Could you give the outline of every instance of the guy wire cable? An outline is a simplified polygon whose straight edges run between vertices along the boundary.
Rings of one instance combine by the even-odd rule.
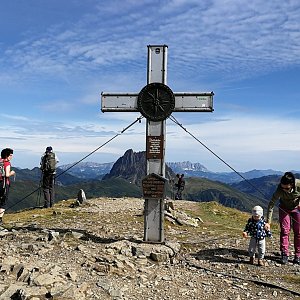
[[[125,128],[119,133],[117,134],[106,142],[97,148],[81,159],[73,164],[65,170],[60,173],[56,176],[55,175],[55,179],[59,177],[60,176],[65,173],[76,165],[83,161],[84,160],[88,157],[93,154],[101,148],[123,133],[137,122],[141,120],[144,117],[142,116],[141,116],[138,118],[133,122]]]
[[[126,127],[119,133],[118,133],[100,146],[78,161],[73,164],[65,170],[60,173],[56,176],[53,178],[55,179],[63,174],[85,159],[109,143],[117,137],[124,133],[124,132],[132,126],[137,122],[141,122],[141,120],[145,117],[141,116],[134,121]],[[20,200],[15,203],[11,206],[7,208],[7,210],[10,209],[16,205],[20,203],[27,198],[33,194],[37,191],[41,189],[41,184],[39,187],[30,193],[28,194]]]
[[[265,200],[267,200],[267,198],[262,191],[261,191],[247,179],[241,174],[232,167],[225,161],[208,147],[202,142],[197,138],[190,132],[181,124],[176,120],[176,118],[171,115],[169,118],[172,121],[180,127],[185,131],[197,141],[204,147],[221,161],[232,170],[242,178],[257,191],[262,195]],[[290,218],[294,221],[292,222],[300,223],[292,217],[290,215]],[[278,208],[278,209],[284,211],[279,205]]]
[[[264,198],[264,199],[268,198],[263,194],[265,193],[262,192],[254,185],[241,174],[232,167],[224,160],[218,155],[214,152],[207,146],[196,137],[190,132],[181,124],[176,120],[176,118],[171,115],[169,118],[172,121],[180,127],[185,131],[197,141],[210,152],[227,166],[238,175],[242,178],[250,185],[261,194]]]
[[[300,296],[300,294],[298,291],[292,290],[287,287],[282,286],[278,284],[267,281],[265,281],[258,279],[248,278],[244,277],[234,274],[232,274],[216,270],[197,264],[190,260],[185,260],[186,264],[192,267],[197,269],[201,269],[207,272],[211,272],[215,274],[221,275],[226,277],[231,278],[237,279],[246,282],[251,282],[257,285],[263,286],[266,287],[273,288],[285,291],[290,293],[294,295]]]

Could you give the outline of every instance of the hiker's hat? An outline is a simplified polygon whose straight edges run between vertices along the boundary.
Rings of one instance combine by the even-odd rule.
[[[255,206],[254,208],[253,206],[252,212],[252,216],[262,216],[263,214],[263,208],[260,206]]]
[[[47,146],[49,147],[46,147],[46,152],[51,152],[53,150],[51,146]]]

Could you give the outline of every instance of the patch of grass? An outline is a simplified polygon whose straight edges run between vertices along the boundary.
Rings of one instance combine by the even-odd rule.
[[[75,209],[70,209],[70,205],[75,202],[72,200],[68,200],[66,201],[61,201],[55,204],[53,208],[46,208],[48,209],[41,208],[27,209],[12,213],[5,213],[4,218],[5,222],[14,223],[27,223],[29,224],[33,222],[41,222],[48,221],[53,219],[60,220],[66,220],[71,218],[75,216],[80,217],[85,214]]]
[[[283,279],[288,282],[296,284],[300,284],[300,276],[298,275],[283,275]]]
[[[195,218],[200,217],[204,223],[199,223],[199,227],[191,229],[191,227],[187,226],[181,226],[182,230],[186,229],[187,230],[196,234],[200,234],[204,231],[209,235],[220,235],[224,234],[231,235],[234,237],[240,236],[248,220],[251,216],[251,212],[248,213],[239,211],[239,210],[234,208],[226,207],[214,201],[209,202],[199,202],[191,204],[191,208],[184,210],[189,216]],[[274,222],[271,227],[273,235],[279,235],[280,229],[278,223]],[[184,236],[179,239],[184,241]],[[176,204],[175,202],[175,210],[176,208]]]

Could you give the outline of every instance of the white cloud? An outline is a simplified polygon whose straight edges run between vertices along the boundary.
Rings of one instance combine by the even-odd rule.
[[[1,118],[9,119],[10,120],[25,121],[29,121],[29,118],[24,116],[13,115],[1,113],[1,115],[0,113]]]
[[[238,117],[234,116],[228,116],[228,118],[222,122],[211,122],[184,126],[188,132],[191,132],[201,143],[183,131],[180,127],[174,124],[170,126],[168,140],[169,146],[173,149],[168,151],[168,156],[174,157],[173,161],[178,161],[180,154],[188,154],[190,161],[205,163],[202,159],[203,156],[213,158],[217,161],[218,159],[201,144],[202,143],[208,148],[229,163],[239,167],[241,170],[249,170],[261,167],[264,168],[282,168],[284,164],[286,165],[297,167],[294,161],[294,155],[289,157],[288,153],[294,152],[299,154],[300,150],[300,142],[297,131],[291,130],[291,128],[298,128],[300,125],[298,120],[286,120],[247,116]],[[284,161],[278,161],[278,153],[287,153]]]
[[[182,124],[186,132],[169,120],[167,122],[167,140],[166,157],[167,161],[178,161],[189,160],[193,162],[200,162],[210,169],[217,170],[230,171],[213,153],[219,156],[229,164],[241,171],[261,168],[266,169],[270,168],[283,170],[288,167],[297,169],[294,159],[300,150],[300,141],[296,131],[290,130],[292,128],[299,128],[299,120],[280,120],[249,116],[228,116],[224,121],[216,122],[205,122],[197,124]],[[134,151],[145,151],[145,122],[135,124],[122,134],[120,130],[125,129],[116,122],[108,123],[102,122],[98,124],[88,124],[58,125],[45,131],[43,126],[39,126],[40,132],[37,131],[37,125],[34,131],[24,130],[27,134],[17,133],[18,129],[10,131],[6,130],[6,137],[3,144],[16,149],[25,149],[38,157],[49,142],[59,153],[77,153],[78,159],[90,152],[103,145],[97,154],[108,154],[116,159],[128,149],[134,149]],[[16,154],[15,158],[16,166],[20,159]],[[191,133],[196,139],[190,136],[187,132]],[[130,125],[123,120],[122,124]],[[68,163],[61,160],[61,164]],[[111,138],[112,141],[106,144]]]
[[[138,14],[132,19],[119,11],[119,16],[114,18],[114,27],[106,29],[102,18],[92,19],[91,23],[79,22],[71,30],[67,28],[61,32],[61,27],[57,27],[58,32],[52,28],[42,37],[24,41],[6,51],[6,55],[3,59],[13,64],[24,72],[47,73],[52,76],[60,74],[64,77],[67,72],[70,76],[76,70],[94,69],[100,66],[109,65],[124,61],[139,61],[146,54],[140,54],[141,49],[145,46],[145,42],[161,40],[171,44],[176,68],[180,70],[181,66],[188,64],[193,67],[195,73],[199,68],[204,68],[208,71],[218,70],[228,76],[233,76],[232,71],[239,72],[238,76],[249,76],[253,69],[264,71],[283,66],[288,66],[299,62],[300,33],[297,29],[299,24],[300,12],[299,5],[275,1],[268,3],[260,1],[248,2],[226,1],[212,1],[205,4],[188,1],[167,1],[164,6],[161,2],[146,5],[147,9],[137,10],[139,6],[136,2],[125,2],[126,10]],[[156,10],[156,21],[154,25],[148,10]],[[103,33],[108,30],[113,30],[113,34],[108,36]],[[135,25],[141,20],[145,20],[143,24]],[[93,31],[87,28],[93,25]]]

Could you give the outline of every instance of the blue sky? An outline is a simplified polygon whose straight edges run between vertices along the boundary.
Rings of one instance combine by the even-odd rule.
[[[256,169],[299,170],[300,140],[300,104],[300,2],[295,0],[288,1],[198,0],[149,1],[127,0],[70,0],[66,1],[56,0],[47,1],[39,0],[0,0],[0,46],[1,148],[10,147],[14,149],[13,166],[32,168],[39,165],[39,159],[46,146],[51,145],[58,154],[61,165],[77,161],[104,143],[139,117],[140,113],[101,113],[100,92],[138,92],[146,85],[147,45],[168,44],[168,86],[175,92],[196,92],[211,91],[215,92],[213,113],[173,113],[174,117],[189,131],[236,170],[241,171]],[[232,171],[172,121],[167,120],[166,161],[184,161],[199,162],[212,171]],[[122,156],[127,149],[145,151],[145,121],[143,120],[88,158],[87,161],[112,162]]]

